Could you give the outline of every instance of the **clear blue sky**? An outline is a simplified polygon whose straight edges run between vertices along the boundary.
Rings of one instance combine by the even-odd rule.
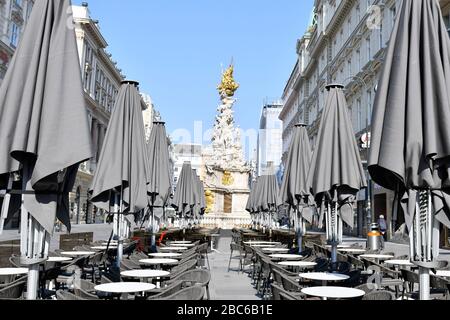
[[[166,122],[169,134],[180,127],[193,131],[194,121],[203,121],[205,130],[213,125],[219,100],[216,86],[220,81],[221,63],[225,68],[233,57],[235,65],[235,76],[241,87],[236,95],[235,118],[243,130],[257,129],[262,105],[266,97],[273,98],[280,97],[296,60],[296,40],[303,35],[309,22],[314,0],[231,0],[227,1],[211,0],[89,0],[89,6],[92,18],[99,20],[101,30],[109,44],[108,50],[128,78],[140,81],[141,91],[150,94]],[[73,4],[81,4],[81,0],[73,0]]]

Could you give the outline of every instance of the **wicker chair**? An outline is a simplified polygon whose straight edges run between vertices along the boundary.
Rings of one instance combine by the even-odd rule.
[[[169,297],[170,296],[178,292],[183,289],[183,281],[175,281],[168,286],[164,288],[158,290],[153,290],[152,293],[158,292],[160,292],[156,294],[147,298],[147,300],[152,300]]]
[[[272,290],[272,300],[277,300],[275,301],[284,300],[302,300],[305,296],[301,293],[297,293],[289,292],[285,290],[280,286],[274,283],[271,284]]]
[[[57,300],[67,300],[71,301],[80,300],[87,300],[89,299],[85,299],[69,292],[67,291],[59,290],[56,292],[56,296]]]
[[[27,282],[27,276],[26,276],[8,284],[0,286],[0,299],[20,299],[22,296],[26,286]]]
[[[99,298],[100,297],[95,294],[95,286],[92,282],[80,279],[76,283],[74,290],[75,295],[84,299],[89,300],[98,300]]]
[[[391,292],[387,291],[375,291],[368,293],[361,299],[364,300],[371,300],[384,301],[395,300],[394,296]]]
[[[232,260],[237,260],[239,261],[238,272],[242,271],[243,269],[243,256],[244,248],[240,246],[241,245],[235,243],[231,243],[230,246],[231,253],[230,254],[228,268],[228,273],[229,271],[230,273]],[[239,254],[234,256],[233,257],[233,253],[236,252]]]
[[[375,291],[377,291],[376,286],[375,286],[372,284],[364,284],[360,285],[355,288],[363,291],[367,294],[371,293]]]
[[[141,266],[128,259],[123,259],[120,264],[120,270],[123,271],[133,270],[137,269],[141,269]]]
[[[193,287],[188,287],[179,291],[176,293],[170,296],[162,298],[154,299],[155,300],[177,300],[192,301],[196,301],[203,300],[203,299],[205,292],[204,288],[201,286],[191,286]]]
[[[210,300],[210,295],[209,284],[211,280],[211,275],[209,271],[200,269],[196,269],[198,270],[192,270],[182,274],[175,278],[170,280],[167,284],[172,284],[175,282],[182,282],[184,286],[188,286],[199,285],[205,288],[207,296],[207,300]]]

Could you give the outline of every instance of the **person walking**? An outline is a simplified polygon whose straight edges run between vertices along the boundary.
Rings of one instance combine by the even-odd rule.
[[[380,215],[378,222],[380,228],[380,232],[382,233],[384,240],[388,240],[386,238],[387,233],[387,223],[385,218],[384,215]]]

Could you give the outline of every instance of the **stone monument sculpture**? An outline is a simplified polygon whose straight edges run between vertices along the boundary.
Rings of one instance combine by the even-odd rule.
[[[219,92],[221,103],[217,109],[218,114],[216,118],[213,130],[211,145],[209,153],[204,162],[205,168],[205,188],[208,192],[207,197],[209,201],[208,209],[204,221],[210,221],[207,223],[226,229],[241,225],[245,225],[249,224],[251,220],[249,214],[245,211],[245,207],[249,194],[249,181],[251,169],[245,160],[241,138],[241,129],[235,125],[233,106],[236,102],[234,96],[240,85],[234,80],[234,66],[231,65],[222,75],[222,80],[220,84],[217,88]]]

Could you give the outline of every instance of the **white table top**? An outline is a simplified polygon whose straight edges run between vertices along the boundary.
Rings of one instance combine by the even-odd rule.
[[[409,266],[411,267],[415,265],[408,260],[388,260],[383,263],[389,265],[405,266]]]
[[[304,257],[300,255],[290,254],[273,254],[269,257],[276,259],[293,260],[298,260],[303,258]]]
[[[339,299],[345,299],[361,297],[365,295],[364,291],[357,289],[342,287],[331,287],[323,286],[321,287],[313,287],[302,289],[302,293],[306,294],[306,295],[324,298]]]
[[[6,276],[19,275],[23,275],[28,274],[28,271],[30,271],[26,268],[0,268],[0,276]]]
[[[360,255],[360,257],[370,259],[376,259],[383,260],[392,259],[395,257],[391,255],[377,254],[362,254],[364,255]]]
[[[349,276],[341,274],[335,273],[331,273],[311,272],[313,273],[308,273],[300,274],[300,277],[306,279],[320,281],[343,281],[349,279]]]
[[[309,267],[313,267],[317,265],[318,264],[314,262],[298,261],[284,261],[277,264],[284,266],[297,267],[305,267],[305,268]]]
[[[84,256],[95,255],[96,253],[97,252],[85,251],[70,251],[66,252],[62,252],[59,254],[70,256],[75,256],[73,257],[80,256]]]
[[[337,246],[338,249],[342,249],[351,248],[351,245],[343,244]],[[331,245],[327,245],[324,247],[328,248],[332,248],[332,247]]]
[[[110,246],[118,246],[118,242],[116,241],[111,241]],[[103,246],[107,246],[108,244],[108,242],[105,242],[100,244]]]
[[[273,244],[252,244],[249,246],[259,248],[265,248],[274,247],[277,245]]]
[[[246,241],[248,242],[244,242],[244,244],[249,245],[257,245],[266,244],[273,245],[282,244],[278,242],[261,241]]]
[[[192,241],[171,241],[170,243],[174,245],[187,244],[192,244]]]
[[[48,262],[64,262],[73,260],[72,258],[68,257],[49,257],[47,261]]]
[[[152,270],[144,269],[142,270],[130,270],[121,272],[121,275],[125,277],[140,278],[150,278],[165,277],[171,274],[170,273],[170,272],[158,270]]]
[[[345,248],[341,248],[337,250],[341,252],[354,253],[366,253],[366,250],[365,249],[361,249]]]
[[[136,293],[148,291],[152,290],[156,288],[156,286],[152,284],[139,282],[117,282],[119,283],[114,283],[102,284],[94,287],[96,291],[112,293]]]
[[[189,244],[175,243],[171,243],[171,245],[174,245],[178,247],[182,247],[191,248],[195,246],[196,245],[191,243]]]
[[[116,249],[119,247],[115,245],[110,245],[109,248],[106,246],[99,246],[91,247],[91,249],[96,250],[102,251],[103,250],[112,249]]]
[[[162,251],[183,251],[188,249],[185,247],[159,247],[159,250]]]
[[[450,270],[438,270],[436,273],[437,276],[446,278],[450,278]]]
[[[152,253],[148,255],[156,258],[175,258],[183,256],[181,255],[183,254],[175,253]]]
[[[175,259],[143,259],[139,261],[139,262],[146,265],[156,265],[173,264],[177,264],[179,261]]]
[[[289,252],[289,249],[285,248],[262,248],[262,251],[271,252]]]

